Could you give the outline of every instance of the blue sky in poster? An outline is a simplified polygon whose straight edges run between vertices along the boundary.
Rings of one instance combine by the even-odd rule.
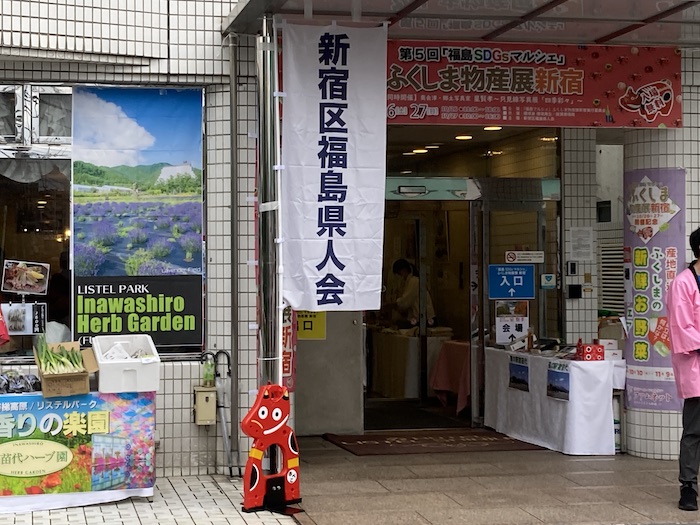
[[[100,166],[137,165],[146,165],[163,162],[176,165],[186,162],[197,168],[202,168],[202,92],[198,89],[183,90],[143,88],[91,88],[77,87],[74,92],[74,159],[93,163]]]
[[[549,369],[547,372],[547,377],[548,387],[554,387],[558,388],[561,392],[570,392],[570,376],[568,371],[560,371]]]

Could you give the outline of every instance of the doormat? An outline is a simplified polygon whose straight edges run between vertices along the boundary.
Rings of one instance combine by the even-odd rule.
[[[520,441],[491,430],[466,428],[459,429],[411,430],[374,432],[361,435],[348,435],[324,434],[322,438],[358,456],[463,452],[509,451],[528,450],[544,450],[541,447]]]

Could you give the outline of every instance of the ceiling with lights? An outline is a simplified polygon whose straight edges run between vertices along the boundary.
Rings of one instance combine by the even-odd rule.
[[[402,125],[390,125],[387,129],[387,159],[389,172],[396,172],[412,168],[415,163],[439,156],[449,155],[460,152],[473,151],[485,155],[492,150],[492,143],[524,133],[531,132],[533,128],[519,127],[512,127],[502,128],[498,127],[488,130],[483,127],[469,126]]]

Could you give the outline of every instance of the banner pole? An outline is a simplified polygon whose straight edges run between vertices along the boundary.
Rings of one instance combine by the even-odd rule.
[[[278,246],[279,234],[277,177],[274,171],[278,163],[277,128],[276,91],[277,77],[276,44],[273,31],[273,18],[267,14],[263,20],[261,35],[257,38],[257,62],[259,109],[258,121],[259,129],[258,136],[259,146],[258,179],[257,183],[259,210],[258,233],[257,239],[259,250],[259,275],[258,298],[259,305],[258,324],[259,351],[258,368],[258,384],[281,384],[281,348],[277,345],[281,337],[281,311],[278,302],[280,284],[278,280]]]

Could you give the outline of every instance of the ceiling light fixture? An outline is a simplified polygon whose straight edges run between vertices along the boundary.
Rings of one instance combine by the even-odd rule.
[[[558,137],[554,136],[556,137],[541,137],[540,140],[544,142],[554,142],[558,141]]]
[[[502,129],[502,126],[487,126],[483,128],[485,132],[486,131],[498,131]]]
[[[398,186],[397,190],[397,194],[406,196],[411,197],[416,197],[428,194],[429,192],[426,186]]]
[[[413,152],[415,154],[423,154],[428,152],[428,149],[422,148],[416,148],[418,149],[414,149]]]
[[[411,151],[412,152],[404,152],[403,154],[404,156],[408,156],[415,155],[415,153]]]
[[[404,170],[399,173],[404,175],[406,174],[410,174],[413,172],[410,170]]]
[[[473,137],[470,135],[458,135],[454,137],[457,140],[471,140]]]
[[[441,146],[437,144],[431,144],[424,147],[427,149],[437,149]]]
[[[45,200],[41,200],[37,201],[37,204],[42,205],[46,205],[47,203],[47,201]]]

